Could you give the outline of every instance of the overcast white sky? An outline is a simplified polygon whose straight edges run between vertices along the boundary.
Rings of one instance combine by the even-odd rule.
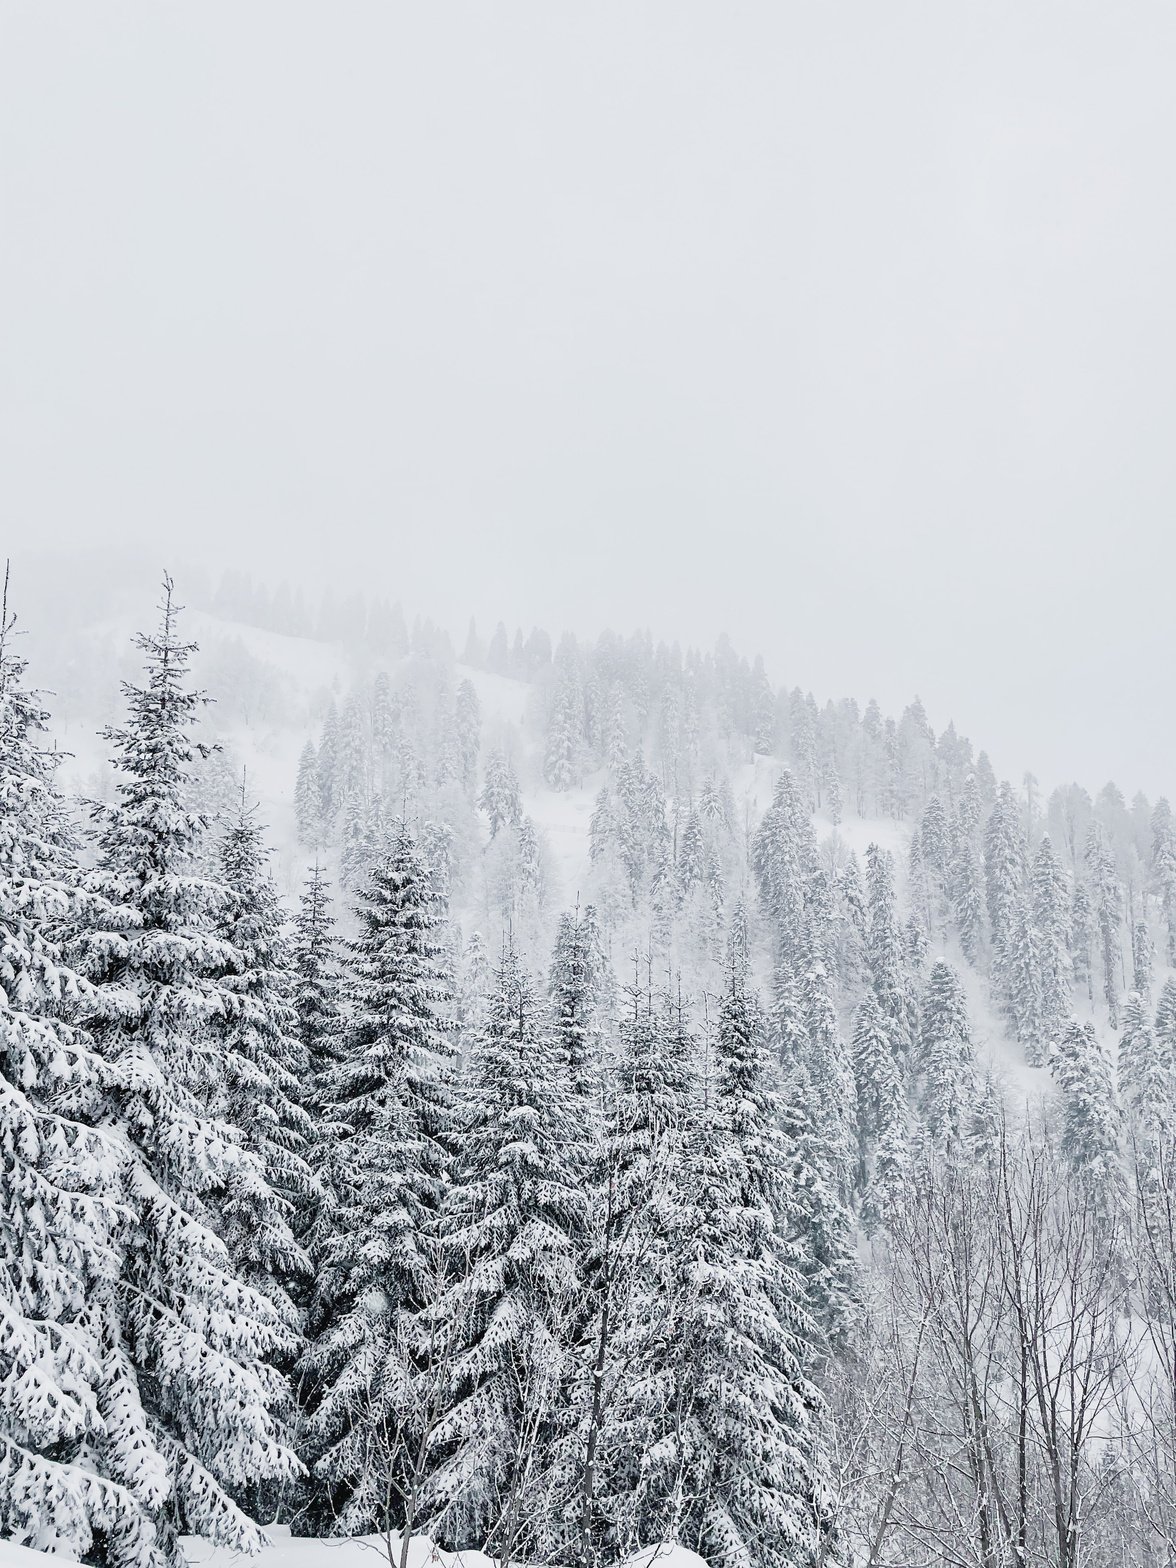
[[[899,704],[919,690],[938,724],[951,715],[1008,770],[1176,791],[1172,703],[1176,370],[1176,8],[1169,4],[692,4],[241,3],[0,3],[0,511],[4,549],[140,539],[161,560],[201,555],[311,582],[355,577],[443,620],[631,628],[703,642],[724,628],[787,682]]]

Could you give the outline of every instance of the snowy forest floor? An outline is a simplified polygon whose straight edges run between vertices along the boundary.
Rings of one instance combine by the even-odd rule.
[[[292,1537],[286,1526],[270,1526],[267,1532],[271,1542],[256,1559],[244,1559],[238,1554],[215,1548],[200,1537],[184,1538],[185,1555],[192,1568],[237,1568],[247,1560],[262,1568],[382,1568],[401,1568],[401,1544],[398,1536],[376,1536],[339,1540]],[[406,1568],[510,1568],[480,1552],[448,1553],[440,1550],[424,1535],[410,1540]],[[630,1559],[623,1568],[706,1568],[701,1558],[683,1547],[650,1548]],[[63,1559],[0,1540],[0,1568],[44,1568],[48,1564],[60,1563]]]

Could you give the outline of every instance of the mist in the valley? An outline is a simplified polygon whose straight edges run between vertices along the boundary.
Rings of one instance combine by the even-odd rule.
[[[1076,11],[1037,6],[446,6],[55,7],[7,5],[0,40],[0,285],[5,303],[0,375],[0,497],[18,604],[35,637],[58,639],[135,601],[149,619],[159,572],[245,570],[270,583],[386,594],[463,635],[467,619],[593,634],[606,626],[707,646],[725,629],[742,653],[764,655],[773,681],[898,709],[918,692],[938,728],[953,718],[1004,774],[1162,791],[1176,787],[1176,747],[1167,718],[1170,682],[1176,225],[1168,166],[1176,125],[1170,79],[1176,16],[1160,5]]]

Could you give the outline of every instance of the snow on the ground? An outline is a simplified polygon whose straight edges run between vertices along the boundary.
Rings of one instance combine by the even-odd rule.
[[[533,688],[528,683],[514,678],[492,673],[459,663],[456,668],[456,680],[468,679],[474,687],[480,703],[484,725],[492,730],[500,726],[515,726],[522,729]]]
[[[382,1568],[400,1568],[400,1540],[396,1535],[363,1537],[344,1540],[293,1537],[285,1526],[271,1526],[267,1532],[272,1542],[253,1562],[260,1568]],[[449,1554],[435,1547],[425,1536],[416,1536],[409,1542],[408,1568],[508,1568],[499,1561],[476,1551]],[[645,1549],[629,1559],[623,1568],[706,1568],[704,1560],[678,1545]],[[189,1537],[183,1541],[186,1559],[195,1568],[242,1568],[245,1560],[236,1553],[213,1547],[201,1538]],[[14,1561],[9,1568],[33,1568],[33,1562],[43,1564],[45,1560],[38,1554],[14,1548],[23,1555],[20,1563]],[[0,1556],[0,1568],[9,1567]]]
[[[48,1565],[60,1565],[63,1561],[62,1557],[45,1554],[0,1538],[0,1568],[48,1568]]]

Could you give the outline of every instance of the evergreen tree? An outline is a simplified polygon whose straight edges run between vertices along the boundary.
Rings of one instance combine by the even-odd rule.
[[[472,797],[476,786],[481,730],[481,710],[476,690],[469,678],[462,680],[458,687],[456,698],[455,725],[458,747],[461,783],[467,794]]]
[[[676,871],[678,887],[682,898],[687,898],[704,881],[706,869],[706,848],[700,816],[692,808],[688,814],[679,845]]]
[[[857,1144],[855,1079],[836,1013],[828,971],[815,934],[810,934],[805,972],[801,986],[808,1073],[814,1100],[814,1109],[827,1150],[828,1165],[824,1173],[830,1184],[848,1196]]]
[[[560,666],[558,685],[549,723],[544,759],[544,778],[551,788],[558,791],[567,791],[576,781],[581,740],[583,701],[578,674],[573,659],[562,650],[557,662]]]
[[[600,1090],[601,1046],[598,1004],[600,959],[591,906],[581,914],[578,904],[573,912],[566,912],[560,917],[549,973],[549,992],[552,1009],[553,1043],[562,1076],[582,1116],[598,1102]]]
[[[318,1194],[306,1157],[314,1128],[302,1101],[310,1062],[299,1035],[292,994],[294,974],[277,895],[267,868],[261,830],[243,801],[238,818],[225,835],[221,849],[221,878],[232,896],[221,912],[219,928],[238,956],[238,970],[224,981],[239,1003],[226,1021],[222,1075],[216,1094],[217,1111],[240,1135],[243,1146],[256,1155],[267,1178],[262,1186],[247,1180],[234,1187],[224,1205],[224,1237],[241,1279],[268,1296],[294,1333],[300,1327],[289,1294],[310,1271],[309,1261],[293,1235],[298,1215],[304,1220]]]
[[[771,1036],[775,1044],[779,1064],[786,1073],[805,1066],[808,1056],[808,1033],[801,979],[797,973],[797,966],[789,958],[779,957],[775,966],[773,977],[773,998],[770,1015]]]
[[[1051,1062],[1060,1093],[1062,1110],[1062,1150],[1103,1211],[1113,1211],[1123,1196],[1124,1184],[1120,1158],[1121,1116],[1111,1064],[1097,1039],[1093,1026],[1073,1021],[1061,1040]]]
[[[1121,958],[1120,935],[1122,916],[1122,894],[1113,857],[1100,827],[1096,822],[1089,831],[1085,854],[1093,911],[1101,948],[1105,998],[1111,1027],[1117,1027],[1119,970]]]
[[[1155,1032],[1166,1059],[1176,1068],[1176,978],[1170,977],[1163,984],[1157,1005],[1155,1017]]]
[[[765,1228],[765,1212],[747,1201],[747,1159],[727,1123],[725,1098],[720,1091],[712,1108],[702,1110],[691,1141],[690,1177],[673,1235],[676,1270],[659,1329],[665,1358],[637,1366],[631,1399],[649,1411],[667,1407],[658,1441],[650,1446],[632,1502],[633,1534],[646,1540],[679,1539],[719,1568],[787,1568],[812,1562],[831,1512],[829,1490],[816,1459],[815,1417],[821,1399],[803,1371],[803,1347],[813,1328],[804,1304],[802,1283],[785,1250]]]
[[[319,799],[319,822],[322,835],[327,836],[331,833],[341,801],[341,785],[339,760],[340,722],[336,703],[332,697],[323,721],[317,753],[317,768]]]
[[[929,896],[929,923],[933,931],[941,926],[944,901],[949,877],[950,839],[947,815],[938,795],[932,795],[923,813],[920,829],[921,845]]]
[[[975,1070],[966,999],[958,975],[944,959],[938,959],[932,968],[923,1008],[920,1033],[922,1062],[924,1070],[924,1112],[930,1132],[949,1150],[958,1149],[967,1125],[968,1114],[975,1097]]]
[[[1167,934],[1167,957],[1169,965],[1176,965],[1176,835],[1171,808],[1166,798],[1160,797],[1152,813],[1152,869],[1155,887],[1159,897]]]
[[[462,1100],[460,1150],[442,1217],[441,1242],[452,1281],[434,1312],[447,1359],[447,1407],[433,1434],[427,1508],[435,1538],[457,1550],[476,1545],[511,1555],[528,1526],[526,1479],[549,1432],[552,1406],[566,1379],[566,1328],[576,1303],[575,1238],[584,1223],[583,1203],[567,1153],[574,1121],[556,1055],[536,998],[513,950],[505,951],[483,1028],[473,1050]]]
[[[1014,956],[1017,921],[1024,881],[1024,851],[1017,804],[1010,785],[1005,781],[987,823],[984,847],[987,906],[992,937],[994,985],[999,995],[1007,1000],[1011,991],[1010,970]]]
[[[1093,913],[1089,895],[1080,881],[1075,886],[1071,909],[1070,934],[1071,951],[1076,979],[1080,984],[1084,982],[1090,1004],[1094,1002],[1092,950]]]
[[[294,795],[295,815],[299,842],[304,845],[317,844],[322,836],[322,816],[317,753],[313,741],[308,738],[300,756]]]
[[[328,884],[317,859],[300,895],[290,956],[294,979],[292,998],[295,1016],[295,1027],[311,1085],[317,1099],[317,1087],[325,1070],[341,1058],[342,1007],[341,980]]]
[[[310,1316],[313,1338],[300,1363],[300,1393],[307,1412],[306,1446],[317,1485],[310,1516],[323,1528],[341,1536],[396,1527],[428,1427],[421,1392],[432,1376],[431,1335],[421,1313],[435,1293],[439,1276],[433,1237],[448,1175],[452,1120],[439,903],[407,827],[400,823],[386,856],[375,865],[357,906],[358,936],[350,945],[351,1007],[338,1061],[324,1076],[327,1114],[336,1125],[336,1136],[321,1150],[319,1174],[328,1193],[328,1223],[321,1223],[315,1239],[316,1290]]]
[[[1070,1014],[1072,971],[1070,948],[1070,900],[1065,878],[1049,837],[1044,835],[1033,862],[1032,903],[1032,922],[1038,938],[1037,958],[1040,988],[1040,1023],[1038,1064],[1043,1063],[1064,1029]]]
[[[1034,921],[1028,899],[1022,894],[1018,898],[1009,926],[1002,953],[1002,981],[1005,988],[1006,1008],[1015,1028],[1017,1038],[1025,1050],[1026,1058],[1031,1065],[1042,1065],[1046,1059],[1048,1047],[1042,977],[1043,963],[1043,938]]]
[[[121,1186],[123,1163],[118,1141],[90,1124],[104,1083],[104,1068],[68,1015],[86,995],[85,985],[65,963],[53,932],[77,910],[74,866],[53,779],[52,757],[42,738],[48,716],[23,682],[26,666],[13,649],[14,623],[7,608],[7,574],[0,618],[0,1145],[4,1150],[0,1237],[0,1527],[13,1543],[76,1558],[105,1552],[114,1563],[153,1562],[154,1526],[140,1499],[115,1467],[94,1465],[92,1455],[108,1441],[108,1424],[116,1413],[104,1402],[100,1344],[89,1333],[86,1298],[119,1277],[119,1220],[106,1195]]]
[[[96,986],[90,1024],[107,1069],[105,1119],[118,1128],[126,1148],[126,1175],[117,1195],[126,1215],[121,1272],[91,1290],[85,1311],[101,1360],[100,1408],[106,1413],[106,1432],[94,1441],[95,1467],[129,1489],[156,1531],[155,1552],[179,1566],[181,1532],[201,1533],[233,1549],[256,1550],[261,1537],[229,1495],[293,1478],[298,1468],[273,1409],[281,1403],[282,1382],[270,1363],[294,1348],[290,1329],[267,1296],[242,1281],[219,1235],[226,1198],[252,1186],[262,1203],[270,1202],[263,1163],[208,1106],[216,1084],[223,1027],[241,1008],[225,977],[244,966],[241,956],[215,929],[233,899],[227,888],[191,874],[205,824],[183,808],[194,750],[189,734],[203,699],[184,685],[192,645],[179,640],[170,580],[166,580],[159,632],[136,639],[148,666],[145,686],[123,685],[129,711],[125,726],[107,731],[120,773],[117,800],[99,811],[97,887],[114,915],[87,928],[79,939],[79,963]]]
[[[662,1429],[657,1424],[667,1413],[646,1407],[632,1377],[635,1367],[664,1368],[667,1346],[663,1335],[664,1305],[672,1290],[675,1229],[686,1175],[687,1128],[695,1103],[696,1075],[693,1047],[680,1007],[654,1008],[651,984],[640,986],[637,957],[620,1027],[618,1054],[605,1097],[602,1140],[590,1183],[589,1243],[583,1273],[587,1312],[571,1405],[576,1418],[570,1442],[574,1458],[556,1470],[573,1478],[581,1499],[577,1563],[586,1563],[602,1547],[619,1556],[640,1528],[636,1501],[644,1457]]]
[[[778,952],[796,957],[802,941],[807,890],[816,862],[816,846],[810,817],[791,772],[785,770],[777,784],[772,803],[762,820],[752,843],[752,863],[761,900],[773,928]]]
[[[487,761],[482,790],[478,803],[489,819],[491,839],[505,826],[518,827],[522,819],[522,804],[518,781],[514,768],[501,750],[491,751]]]
[[[966,829],[961,815],[951,860],[950,879],[950,896],[961,947],[966,958],[975,966],[979,961],[983,945],[984,881],[979,849]]]
[[[888,1029],[888,1023],[875,996],[868,992],[857,1010],[854,1024],[853,1047],[859,1142],[859,1186],[866,1187],[870,1155],[894,1124],[896,1109],[902,1102],[901,1080]]]
[[[463,1065],[467,1063],[473,1045],[484,1023],[487,998],[490,986],[490,967],[485,943],[480,931],[474,930],[464,950],[459,1001],[459,1050]]]
[[[1132,931],[1132,955],[1133,989],[1146,997],[1150,996],[1153,974],[1153,947],[1147,921],[1141,918],[1135,921]]]
[[[866,951],[873,989],[885,1022],[887,1036],[897,1059],[904,1062],[909,1053],[917,1017],[896,911],[892,864],[889,856],[872,842],[867,851],[868,919]]]
[[[1176,1094],[1176,1062],[1160,1040],[1149,1016],[1145,997],[1136,990],[1126,997],[1118,1055],[1118,1084],[1121,1100],[1139,1126],[1154,1137],[1169,1125]]]

